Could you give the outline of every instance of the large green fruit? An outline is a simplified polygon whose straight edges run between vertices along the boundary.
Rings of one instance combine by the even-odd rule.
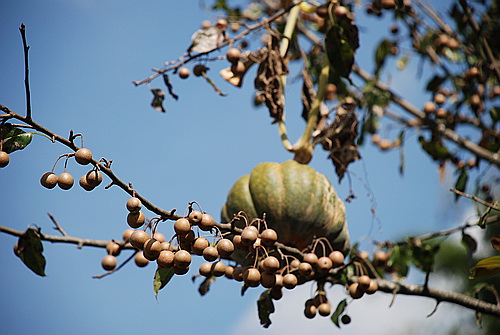
[[[336,250],[345,251],[349,246],[349,237],[345,215],[345,206],[326,177],[312,168],[294,161],[287,161],[281,164],[275,163],[261,163],[252,170],[251,174],[241,177],[233,186],[222,209],[222,222],[229,222],[240,211],[244,211],[250,220],[260,216],[260,219],[265,212],[267,225],[277,231],[279,241],[288,245],[292,245],[300,249],[308,246],[314,237],[326,237]],[[237,225],[241,226],[241,221]]]

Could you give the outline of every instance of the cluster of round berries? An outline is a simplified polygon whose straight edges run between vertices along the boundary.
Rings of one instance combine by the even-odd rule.
[[[65,190],[71,189],[74,184],[74,179],[71,174],[65,171],[58,176],[52,170],[44,173],[40,180],[41,185],[49,189],[53,189],[56,185]],[[96,167],[80,178],[79,183],[81,187],[87,191],[91,191],[102,182],[102,174]],[[74,155],[76,162],[82,165],[87,165],[93,162],[91,150],[84,148],[80,148],[73,154],[68,154],[64,156],[69,157]]]

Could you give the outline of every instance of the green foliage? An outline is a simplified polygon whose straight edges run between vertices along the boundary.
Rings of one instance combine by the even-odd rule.
[[[30,145],[34,133],[30,132],[25,132],[19,128],[14,126],[9,123],[2,123],[0,126],[0,147],[4,152],[10,153],[15,151],[24,149],[29,143]]]
[[[342,299],[344,300],[340,301],[336,308],[336,309],[330,318],[333,323],[338,327],[340,328],[340,324],[339,319],[344,312],[346,307],[347,307],[347,301],[346,299]]]
[[[174,272],[173,268],[166,268],[158,267],[155,273],[155,275],[153,285],[154,292],[156,297],[158,296],[158,292],[167,285],[173,276]]]
[[[36,274],[40,276],[45,276],[45,269],[46,261],[43,255],[43,246],[41,240],[41,234],[39,229],[32,228],[28,228],[24,234],[20,236],[14,251],[18,257],[22,260],[24,264]]]

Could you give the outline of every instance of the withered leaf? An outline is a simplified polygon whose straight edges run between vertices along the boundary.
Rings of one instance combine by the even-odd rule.
[[[267,328],[271,325],[270,314],[274,313],[275,309],[273,301],[270,295],[270,291],[266,289],[261,295],[257,302],[258,308],[258,313],[261,325],[265,328]]]
[[[166,111],[163,106],[163,101],[165,98],[165,92],[164,92],[160,89],[151,89],[151,91],[153,94],[154,95],[151,105],[155,110],[163,112],[167,112]]]
[[[354,110],[354,105],[339,106],[333,123],[324,130],[321,137],[319,137],[324,150],[330,151],[329,157],[334,165],[340,182],[343,178],[349,164],[361,158],[356,142],[356,138],[358,134],[358,128],[357,130],[358,121],[357,116]]]
[[[284,94],[281,80],[281,76],[288,73],[288,69],[279,51],[279,39],[277,33],[270,31],[272,32],[268,43],[267,52],[264,56],[262,61],[259,66],[256,77],[254,81],[254,85],[258,92],[256,98],[264,102],[268,108],[270,115],[274,119],[273,123],[279,122],[283,119],[284,105]]]
[[[198,291],[200,294],[200,295],[204,296],[210,289],[211,284],[214,282],[216,277],[212,276],[204,279],[202,283],[200,285],[198,289]]]

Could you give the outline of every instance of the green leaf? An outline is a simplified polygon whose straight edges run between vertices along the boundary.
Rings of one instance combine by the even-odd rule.
[[[405,246],[399,245],[395,245],[391,253],[391,255],[388,261],[388,266],[392,268],[395,272],[399,278],[405,278],[409,271],[409,267],[411,259],[409,253],[410,253],[409,249]]]
[[[427,83],[426,90],[429,91],[433,92],[447,79],[444,77],[442,77],[438,75],[436,75]]]
[[[402,177],[404,174],[405,160],[404,141],[405,132],[403,129],[400,133],[398,138],[400,142],[400,157],[399,172]]]
[[[270,295],[270,290],[265,290],[261,295],[257,302],[258,312],[260,323],[264,328],[268,328],[271,324],[270,315],[271,314],[275,312],[275,309],[273,301]]]
[[[439,161],[443,161],[449,158],[451,158],[451,155],[446,146],[443,145],[440,141],[436,140],[426,141],[423,137],[419,137],[419,141],[424,151],[428,153],[433,159]]]
[[[439,249],[439,244],[433,246],[429,244],[412,244],[411,250],[412,252],[412,263],[418,268],[424,272],[427,273],[431,272],[434,264],[435,256]]]
[[[463,168],[462,167],[461,172],[455,184],[455,189],[459,191],[463,192],[465,191],[468,178],[468,174],[467,169]],[[456,194],[455,197],[455,201],[457,201],[460,196],[461,195]]]
[[[341,301],[340,301],[336,309],[332,315],[330,319],[336,326],[340,328],[339,317],[343,314],[345,309],[347,305],[347,300],[345,299]]]
[[[326,47],[327,55],[333,70],[337,72],[340,77],[348,78],[353,66],[354,62],[354,51],[351,46],[348,42],[342,35],[340,29],[336,26],[332,26],[326,35],[325,43]]]
[[[156,297],[158,296],[158,292],[167,285],[169,281],[170,281],[174,274],[174,272],[173,268],[164,268],[158,267],[155,273],[154,282],[153,287],[154,285],[154,292]]]
[[[5,123],[0,125],[0,141],[2,150],[8,153],[24,149],[32,140],[34,133],[29,133],[25,132],[19,128],[15,127],[9,123]]]
[[[384,39],[377,47],[375,53],[375,64],[376,66],[375,73],[378,74],[382,68],[385,62],[386,58],[390,53],[391,48],[393,44],[392,43],[392,42],[386,39]]]
[[[495,106],[490,109],[489,113],[492,120],[493,126],[499,121],[500,121],[500,106]]]
[[[481,260],[473,267],[469,270],[470,274],[469,279],[481,278],[487,278],[496,276],[500,274],[500,256],[493,256]]]
[[[41,235],[39,229],[32,228],[28,228],[26,232],[19,237],[15,251],[16,255],[21,258],[24,264],[36,274],[40,276],[45,276],[44,268],[45,270],[46,261],[43,255],[43,246],[41,240]]]

